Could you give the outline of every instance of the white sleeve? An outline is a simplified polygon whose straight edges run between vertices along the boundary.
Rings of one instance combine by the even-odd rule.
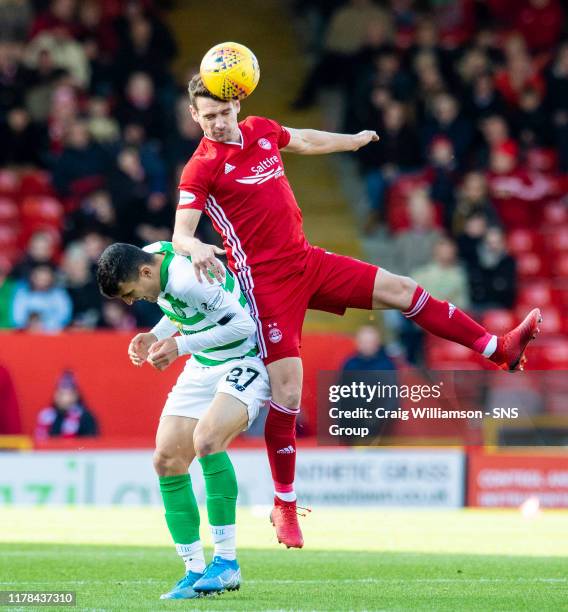
[[[150,331],[150,333],[154,334],[158,340],[165,339],[172,336],[179,331],[178,327],[166,316],[164,315],[158,322]]]
[[[252,318],[238,302],[232,294],[225,291],[218,282],[211,284],[206,282],[196,283],[192,285],[191,295],[187,295],[197,310],[206,316],[207,320],[216,325],[210,329],[189,335],[183,335],[175,338],[178,348],[178,354],[182,355],[198,352],[247,338],[257,330]]]

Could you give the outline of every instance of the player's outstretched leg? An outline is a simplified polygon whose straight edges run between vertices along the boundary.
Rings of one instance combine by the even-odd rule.
[[[523,369],[526,359],[524,353],[528,344],[540,331],[538,326],[542,319],[539,309],[533,309],[519,326],[505,335],[499,337],[490,333],[464,312],[449,302],[437,300],[410,278],[394,275],[384,270],[378,270],[373,295],[373,308],[396,308],[402,311],[404,316],[434,335],[463,345],[485,356],[501,368],[510,371]]]
[[[204,574],[193,585],[195,592],[204,594],[220,593],[226,590],[239,590],[241,581],[241,574],[239,565],[236,559],[235,521],[238,490],[236,477],[232,463],[227,453],[223,451],[203,456],[199,458],[205,480],[207,509],[214,545],[214,554],[213,561],[207,567]]]

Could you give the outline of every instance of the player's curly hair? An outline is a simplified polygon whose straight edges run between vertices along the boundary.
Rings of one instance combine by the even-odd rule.
[[[129,282],[135,280],[138,276],[139,267],[145,264],[151,264],[153,261],[153,254],[145,251],[133,245],[122,243],[116,243],[107,247],[101,255],[98,261],[96,275],[99,289],[104,296],[112,298],[118,296],[120,283]]]
[[[212,94],[205,86],[203,82],[199,73],[195,74],[189,82],[188,86],[188,90],[190,102],[190,105],[196,108],[196,97],[205,97],[221,102],[227,102]]]

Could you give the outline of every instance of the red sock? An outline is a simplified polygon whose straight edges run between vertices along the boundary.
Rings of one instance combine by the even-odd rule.
[[[295,409],[287,408],[271,401],[265,428],[265,441],[275,489],[277,493],[289,494],[294,492],[294,483],[296,456],[296,416],[299,412],[299,408]]]
[[[415,291],[409,310],[403,313],[405,317],[410,319],[427,331],[437,336],[463,345],[479,353],[483,353],[487,350],[492,353],[496,347],[496,338],[488,332],[465,313],[447,301],[443,302],[434,298],[419,285]]]

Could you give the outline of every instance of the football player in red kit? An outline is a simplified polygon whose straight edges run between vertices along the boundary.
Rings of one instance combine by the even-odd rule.
[[[396,275],[368,263],[326,251],[309,243],[303,233],[301,213],[285,173],[281,152],[309,155],[354,151],[379,139],[374,131],[364,131],[354,135],[329,133],[314,130],[286,128],[267,118],[250,116],[238,123],[239,101],[221,101],[208,92],[197,74],[189,83],[190,107],[193,118],[202,128],[204,136],[182,173],[173,240],[175,251],[191,256],[196,275],[204,283],[212,276],[222,276],[222,266],[215,256],[226,252],[229,266],[236,274],[256,320],[258,349],[270,376],[272,399],[265,429],[266,446],[275,489],[274,507],[271,515],[279,541],[290,547],[302,547],[303,540],[297,519],[294,485],[296,447],[295,440],[295,421],[300,409],[302,378],[300,343],[303,320],[308,307],[342,315],[347,308],[374,309],[397,309],[424,329],[438,336],[464,345],[482,354],[504,369],[513,370],[523,367],[525,347],[538,331],[540,312],[535,308],[518,327],[502,337],[494,336],[452,304],[435,299],[410,278]],[[225,250],[201,242],[193,236],[202,212],[207,214],[223,238]]]

